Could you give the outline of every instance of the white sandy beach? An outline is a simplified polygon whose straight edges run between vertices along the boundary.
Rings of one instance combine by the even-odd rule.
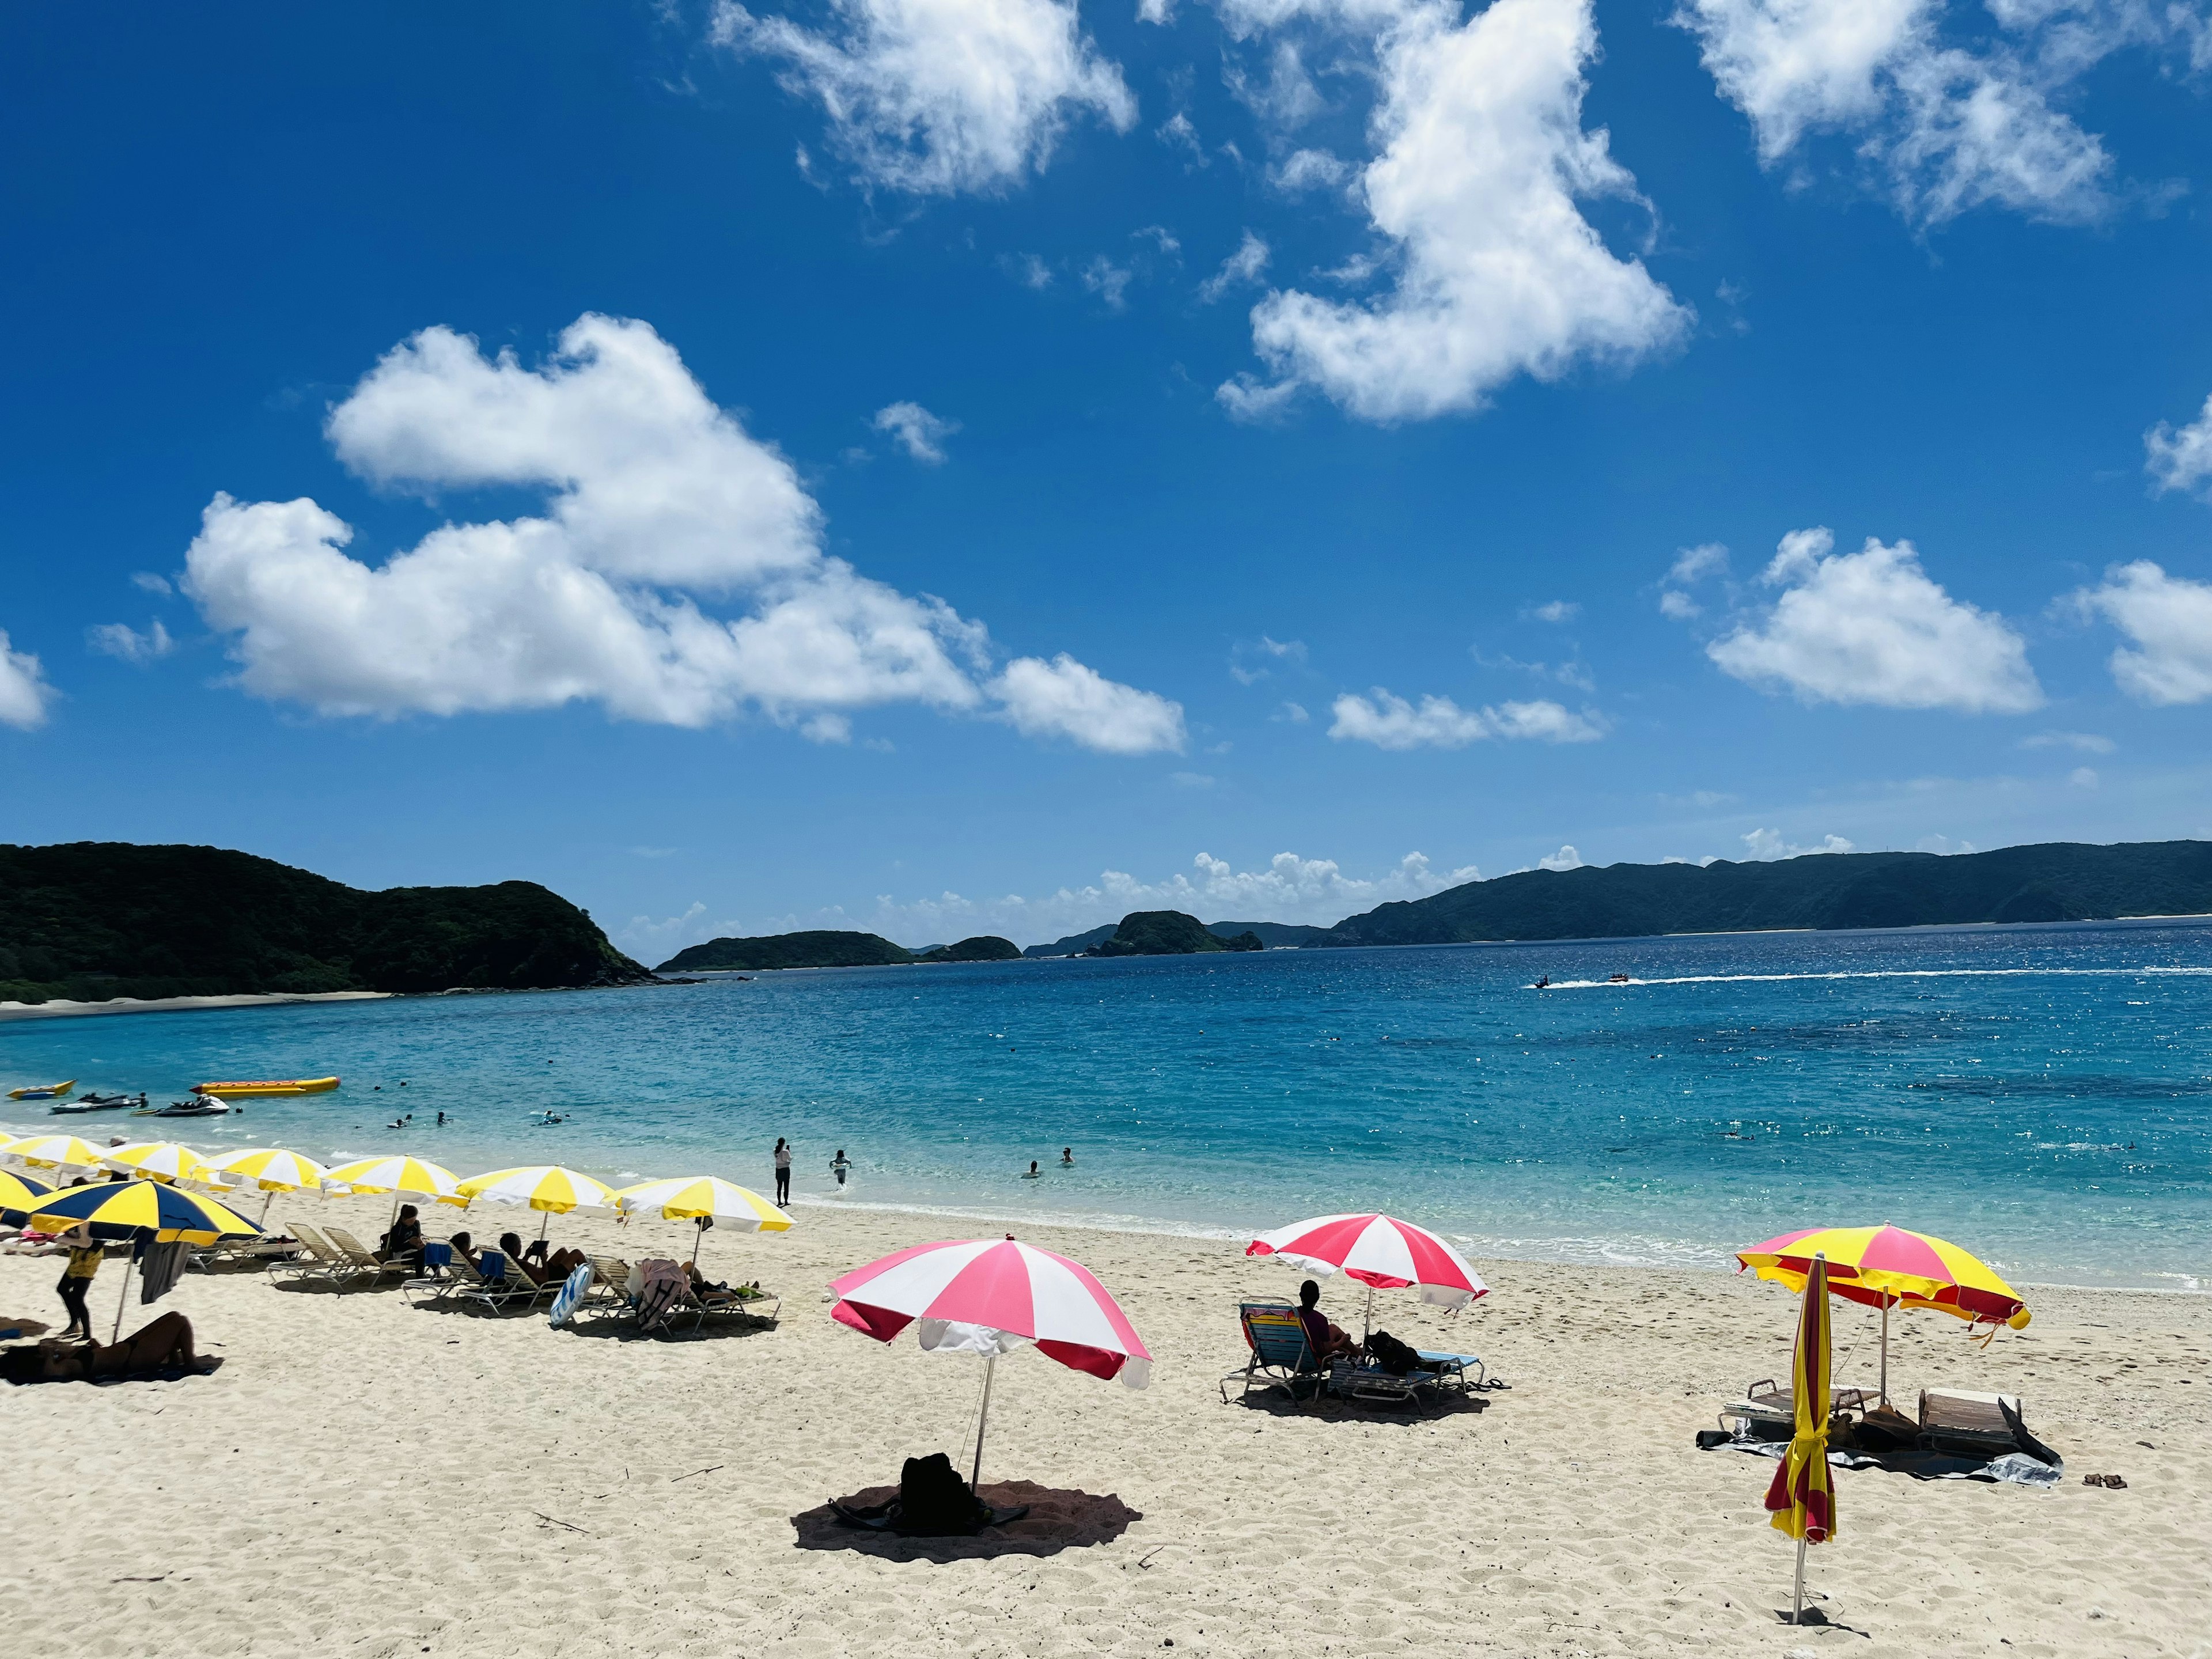
[[[702,1261],[717,1278],[759,1277],[787,1297],[780,1328],[662,1342],[405,1305],[396,1292],[276,1289],[259,1276],[191,1276],[157,1310],[182,1309],[224,1369],[173,1384],[47,1385],[3,1392],[15,1500],[0,1515],[0,1621],[89,1655],[678,1653],[829,1655],[1459,1654],[2190,1656],[2212,1639],[2212,1299],[2045,1290],[2032,1328],[1981,1350],[1948,1318],[1897,1319],[1892,1392],[1909,1400],[1923,1382],[2021,1392],[2033,1427],[2068,1461],[2056,1492],[1838,1470],[1841,1537],[1811,1555],[1823,1626],[1785,1626],[1792,1548],[1759,1510],[1771,1463],[1692,1443],[1747,1380],[1786,1374],[1794,1302],[1779,1287],[1708,1273],[1481,1262],[1493,1295],[1456,1319],[1383,1295],[1377,1323],[1406,1337],[1480,1352],[1510,1389],[1438,1418],[1222,1404],[1215,1380],[1242,1359],[1235,1302],[1295,1291],[1294,1273],[1206,1240],[1025,1228],[1024,1238],[1083,1260],[1117,1296],[1158,1358],[1152,1387],[1135,1393],[1022,1353],[1000,1367],[983,1479],[1049,1489],[1012,1544],[946,1546],[869,1539],[823,1525],[823,1500],[895,1482],[903,1455],[963,1445],[981,1376],[977,1361],[875,1344],[830,1322],[821,1287],[836,1273],[948,1231],[943,1221],[892,1213],[810,1211],[782,1237],[711,1234]],[[688,1249],[689,1227],[556,1218],[552,1237],[638,1255]],[[53,1261],[0,1257],[0,1308],[58,1321]],[[278,1200],[271,1218],[331,1219],[373,1240],[386,1200]],[[1873,1378],[1872,1316],[1838,1304],[1838,1381]],[[536,1216],[432,1212],[428,1231],[535,1231]],[[92,1297],[104,1333],[120,1264],[107,1264]],[[1353,1287],[1335,1280],[1323,1306],[1356,1326]],[[2123,1492],[2082,1486],[2085,1472],[2124,1474]]]
[[[0,1000],[0,1020],[108,1015],[380,1000],[397,994],[390,992],[355,990],[314,994],[240,994],[151,999],[118,998],[98,1001],[56,999],[37,1004]]]

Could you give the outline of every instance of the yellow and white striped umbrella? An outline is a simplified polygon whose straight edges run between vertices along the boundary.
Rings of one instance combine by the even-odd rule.
[[[442,1166],[404,1156],[392,1155],[356,1160],[325,1171],[322,1183],[324,1191],[331,1194],[385,1194],[432,1200],[465,1207],[468,1200],[458,1192],[459,1178]]]
[[[780,1231],[792,1228],[793,1218],[766,1199],[750,1190],[714,1176],[701,1176],[650,1181],[625,1188],[616,1195],[617,1207],[625,1214],[656,1214],[671,1220],[712,1217],[717,1225],[744,1231]]]
[[[286,1149],[264,1147],[229,1153],[208,1164],[209,1179],[229,1188],[253,1184],[264,1192],[320,1190],[327,1170],[313,1159]]]
[[[74,1134],[60,1133],[28,1136],[11,1143],[0,1151],[0,1155],[34,1167],[97,1167],[108,1149],[95,1146]]]
[[[206,1180],[210,1173],[205,1162],[195,1150],[175,1142],[149,1141],[107,1149],[101,1156],[108,1165],[166,1182]]]
[[[614,1208],[616,1191],[591,1176],[560,1166],[538,1165],[509,1169],[477,1176],[459,1183],[458,1190],[467,1200],[526,1206],[532,1209],[565,1214],[579,1208],[601,1210]]]

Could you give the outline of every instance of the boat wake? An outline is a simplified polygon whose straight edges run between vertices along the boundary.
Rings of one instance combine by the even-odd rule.
[[[2069,977],[2130,978],[2146,976],[2212,976],[2212,966],[2142,966],[2132,968],[2088,969],[2050,967],[1990,969],[1879,969],[1757,974],[1706,975],[1551,981],[1541,985],[1532,983],[1525,988],[1557,990],[1607,989],[1692,984],[1913,979],[2005,977]]]

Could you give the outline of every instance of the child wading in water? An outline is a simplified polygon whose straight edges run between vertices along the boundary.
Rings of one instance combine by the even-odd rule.
[[[835,1176],[836,1184],[840,1188],[845,1188],[848,1172],[852,1165],[843,1149],[838,1149],[830,1165]]]

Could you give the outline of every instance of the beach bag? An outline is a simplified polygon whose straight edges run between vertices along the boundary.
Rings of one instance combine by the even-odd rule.
[[[901,1534],[917,1536],[972,1535],[992,1521],[992,1510],[976,1497],[942,1451],[904,1461],[894,1527]]]
[[[1401,1377],[1421,1367],[1418,1352],[1385,1332],[1376,1331],[1370,1335],[1365,1345],[1367,1355],[1387,1373]]]

